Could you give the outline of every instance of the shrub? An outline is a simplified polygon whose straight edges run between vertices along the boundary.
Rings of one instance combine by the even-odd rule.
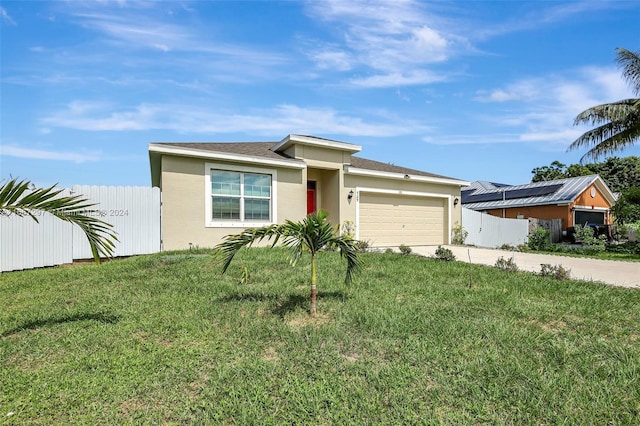
[[[456,224],[453,228],[452,233],[452,244],[457,245],[464,245],[466,239],[468,235],[468,231],[465,230],[462,226],[462,225],[456,222]]]
[[[370,241],[366,240],[358,240],[356,243],[357,248],[359,252],[366,252],[371,246],[371,245]]]
[[[540,275],[544,277],[551,277],[558,280],[565,280],[570,279],[570,269],[565,268],[561,265],[541,264],[541,268]]]
[[[407,246],[408,245],[401,244],[399,247],[401,254],[406,255],[407,255],[411,254],[412,250],[411,247]]]
[[[499,269],[501,269],[510,272],[514,272],[518,271],[518,268],[515,262],[513,257],[508,258],[510,259],[505,259],[501,255],[501,257],[497,259],[494,266]]]
[[[395,251],[391,248],[389,247],[385,249],[384,253],[389,254],[395,253],[393,252]]]
[[[583,227],[579,225],[575,225],[575,235],[576,241],[580,241],[584,247],[591,251],[596,252],[601,252],[605,251],[606,235],[601,235],[597,237],[593,236],[595,235],[594,229],[588,226]]]
[[[640,255],[640,243],[636,242],[627,242],[620,244],[611,244],[606,246],[605,251],[612,253],[633,254]]]
[[[350,221],[345,221],[342,226],[342,235],[349,236],[353,238],[355,237],[355,226],[354,222]]]
[[[446,261],[452,261],[456,260],[456,258],[452,251],[446,247],[438,246],[438,247],[435,252],[435,256],[434,257],[439,260]]]
[[[499,248],[499,249],[507,251],[519,251],[518,247],[508,244],[502,244]]]
[[[542,251],[547,249],[550,245],[550,231],[545,229],[541,227],[537,227],[529,234],[528,239],[528,246],[531,250]]]

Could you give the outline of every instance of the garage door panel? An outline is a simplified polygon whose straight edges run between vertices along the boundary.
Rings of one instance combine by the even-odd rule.
[[[445,217],[444,200],[440,198],[417,197],[387,194],[362,193],[360,198],[359,213],[359,233],[361,239],[370,241],[374,246],[396,246],[402,244],[414,245],[437,244],[444,244],[445,226]]]

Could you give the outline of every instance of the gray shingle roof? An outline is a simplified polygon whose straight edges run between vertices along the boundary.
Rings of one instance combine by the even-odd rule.
[[[467,208],[474,210],[485,210],[498,208],[521,207],[535,205],[560,204],[567,204],[572,202],[587,188],[600,177],[597,175],[584,176],[518,185],[505,186],[491,189],[485,189],[479,185],[473,185],[469,188],[462,191],[462,204]],[[552,192],[544,195],[527,197],[476,202],[471,202],[476,196],[493,194],[500,195],[505,191],[508,195],[510,191],[525,190],[546,187],[549,189],[556,189]]]
[[[170,146],[180,148],[188,148],[206,151],[227,153],[272,159],[298,161],[290,158],[282,153],[272,151],[271,148],[280,142],[236,142],[220,143],[216,142],[206,143],[178,142],[164,142],[156,144]],[[450,179],[455,179],[449,177],[430,173],[422,171],[398,166],[354,156],[351,156],[352,161],[351,166],[362,169],[374,171],[416,175],[430,177]]]
[[[239,142],[217,143],[183,143],[176,142],[168,143],[164,142],[160,145],[165,145],[184,148],[188,148],[214,152],[220,152],[234,154],[268,158],[271,159],[290,159],[286,155],[269,150],[278,143],[276,142]]]
[[[414,175],[448,179],[455,179],[450,177],[435,174],[418,170],[403,167],[390,164],[367,159],[355,156],[351,156],[351,165],[354,167],[369,170],[384,172]]]

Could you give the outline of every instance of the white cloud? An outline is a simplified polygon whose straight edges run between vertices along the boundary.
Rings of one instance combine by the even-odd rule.
[[[9,15],[5,8],[0,6],[0,17],[2,22],[5,22],[11,25],[16,26],[17,24]]]
[[[399,72],[395,73],[373,75],[365,77],[354,77],[349,80],[353,86],[367,88],[375,88],[394,87],[411,85],[432,83],[446,80],[446,77],[426,70],[415,70],[404,73]]]
[[[98,161],[100,160],[100,152],[95,152],[83,153],[47,150],[26,148],[13,145],[4,145],[0,145],[0,156],[5,156],[30,159],[64,161],[68,161],[78,163]]]
[[[360,136],[385,137],[419,133],[426,130],[426,126],[418,122],[397,117],[383,111],[370,114],[370,119],[343,114],[331,108],[317,107],[303,107],[287,104],[279,105],[271,109],[255,110],[245,114],[215,112],[207,108],[200,108],[187,105],[143,104],[125,110],[121,109],[116,110],[106,105],[75,101],[68,105],[65,109],[52,113],[41,120],[41,124],[50,127],[57,127],[91,131],[124,131],[169,130],[181,133],[242,133],[266,135],[296,133],[337,134]]]
[[[595,105],[632,97],[632,93],[620,75],[619,71],[612,67],[587,67],[534,78],[527,78],[506,84],[504,87],[478,91],[474,100],[484,103],[508,103],[508,110],[476,115],[475,119],[493,127],[507,127],[518,131],[517,135],[511,135],[511,142],[542,142],[554,145],[564,145],[565,147],[583,133],[586,129],[572,125],[578,113]],[[475,141],[474,137],[468,140]]]
[[[331,23],[337,23],[342,32],[340,42],[313,48],[307,53],[320,69],[328,68],[331,60],[340,59],[341,67],[336,67],[338,71],[359,70],[371,77],[353,77],[348,80],[358,87],[382,87],[424,84],[445,80],[445,76],[427,68],[430,65],[448,60],[453,52],[459,53],[469,44],[464,37],[448,33],[437,16],[427,13],[426,4],[409,0],[385,2],[360,2],[331,0],[333,1],[313,2],[309,4],[309,12],[312,18]]]

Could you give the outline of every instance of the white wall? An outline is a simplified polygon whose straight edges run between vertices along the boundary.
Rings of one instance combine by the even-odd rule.
[[[499,247],[505,244],[516,246],[522,244],[526,244],[528,235],[528,219],[515,219],[501,218],[478,212],[467,208],[462,208],[462,226],[468,233],[465,244],[481,247]]]

